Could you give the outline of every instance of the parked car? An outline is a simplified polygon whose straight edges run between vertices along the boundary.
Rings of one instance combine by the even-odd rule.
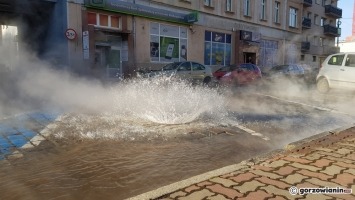
[[[262,76],[261,71],[257,65],[249,63],[242,63],[244,64],[236,65],[232,65],[223,67],[214,72],[213,74],[221,84],[234,85],[244,85],[254,83],[262,78]]]
[[[304,80],[305,72],[304,68],[300,65],[294,64],[288,64],[286,65],[278,65],[273,67],[268,71],[264,73],[265,78],[269,80],[276,80],[280,79],[293,80]]]
[[[201,83],[208,84],[212,82],[214,80],[212,72],[210,68],[210,67],[204,65],[197,62],[191,61],[184,61],[182,62],[176,62],[170,63],[166,65],[159,70],[147,72],[142,75],[143,77],[147,77],[166,76],[173,76],[177,78],[186,80],[190,81],[194,83]]]
[[[329,55],[323,62],[320,69],[316,79],[317,83],[317,88],[319,92],[324,93],[328,92],[331,88],[342,89],[346,89],[355,90],[355,52],[353,53],[340,53]]]

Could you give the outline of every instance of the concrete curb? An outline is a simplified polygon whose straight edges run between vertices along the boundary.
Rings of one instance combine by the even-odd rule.
[[[351,128],[355,128],[355,124],[348,126],[339,128],[329,131],[324,132],[302,139],[302,140],[287,144],[283,149],[277,149],[262,155],[258,156],[242,161],[237,164],[231,165],[218,169],[208,172],[180,181],[162,187],[139,195],[134,197],[129,198],[126,200],[133,200],[154,199],[158,198],[162,196],[192,185],[209,179],[215,177],[233,172],[262,162],[266,160],[288,152],[296,150],[297,148],[301,148],[308,143],[315,141],[320,140],[331,135],[338,135],[342,132]]]

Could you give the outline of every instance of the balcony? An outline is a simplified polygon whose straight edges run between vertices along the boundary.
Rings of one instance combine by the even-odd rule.
[[[305,41],[301,43],[301,50],[302,52],[307,51],[311,50],[310,49],[310,42],[305,42]]]
[[[311,23],[312,25],[311,20],[312,19],[304,17],[302,21],[302,28],[310,29],[311,27]]]
[[[327,35],[338,37],[341,35],[341,29],[334,26],[327,24],[329,25],[325,25],[323,26],[324,30],[324,34]]]
[[[336,7],[332,5],[325,5],[325,14],[336,18],[342,18],[342,9]]]
[[[307,7],[312,6],[312,0],[303,0],[303,5]]]

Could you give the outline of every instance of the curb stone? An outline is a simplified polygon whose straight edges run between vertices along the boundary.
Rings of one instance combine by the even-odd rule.
[[[304,149],[304,146],[311,142],[318,141],[325,141],[321,140],[329,136],[337,136],[342,132],[352,128],[355,128],[355,124],[339,128],[333,130],[320,133],[303,139],[298,141],[287,144],[283,149],[277,149],[261,155],[242,161],[237,164],[231,165],[199,175],[161,187],[157,189],[141,194],[137,196],[126,199],[127,200],[135,200],[152,199],[156,199],[165,195],[184,188],[191,185],[207,180],[211,178],[226,174],[261,163],[266,160],[269,159],[284,155],[285,153],[297,151],[297,149]]]

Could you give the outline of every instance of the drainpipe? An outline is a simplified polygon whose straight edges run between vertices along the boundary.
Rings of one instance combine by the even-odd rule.
[[[283,36],[283,49],[282,64],[285,64],[286,47],[286,38],[285,33],[286,35],[287,20],[287,10],[288,0],[285,0],[284,10],[285,12],[283,13],[286,13],[286,16],[284,18]]]
[[[136,57],[136,19],[134,15],[132,15],[132,19],[133,33],[133,64],[134,70],[137,70],[137,67],[136,62],[137,64]],[[136,4],[136,2],[137,1],[133,0],[133,3]]]

